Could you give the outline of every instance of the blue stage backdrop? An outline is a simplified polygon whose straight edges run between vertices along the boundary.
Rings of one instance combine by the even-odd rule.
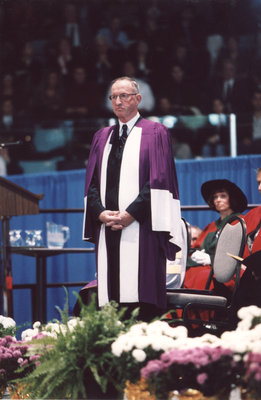
[[[204,205],[200,190],[202,183],[211,179],[225,178],[237,183],[246,194],[249,204],[260,203],[260,197],[257,189],[255,169],[261,166],[261,155],[259,156],[242,156],[234,158],[219,158],[199,160],[177,160],[176,164],[180,193],[181,205]],[[40,202],[40,209],[51,208],[83,208],[85,170],[74,170],[72,171],[21,175],[7,177],[12,181],[32,192],[37,194],[44,193],[44,198]],[[94,279],[95,273],[95,254],[70,254],[47,258],[47,276],[48,282],[65,282],[88,281]],[[71,237],[64,247],[83,247],[92,245],[82,241],[82,213],[62,214],[58,213],[48,214],[43,213],[38,215],[12,217],[10,223],[11,229],[42,229],[46,245],[46,221],[53,221],[70,227]],[[12,255],[13,283],[34,283],[36,278],[35,267],[36,263],[34,258],[17,255]],[[18,325],[32,322],[30,291],[26,289],[14,291],[14,317]],[[63,288],[49,288],[47,295],[47,320],[60,317],[55,306],[63,308],[65,301],[65,293]],[[217,217],[217,213],[210,211],[183,211],[182,215],[192,224],[198,225],[202,228],[208,223]],[[79,286],[69,289],[69,302],[70,310],[72,309],[76,299],[74,292],[78,292]]]

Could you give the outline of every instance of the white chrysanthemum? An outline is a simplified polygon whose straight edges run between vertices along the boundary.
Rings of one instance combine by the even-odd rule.
[[[39,330],[35,328],[36,329],[27,329],[22,332],[21,337],[23,341],[29,341],[39,333]]]
[[[120,357],[122,353],[122,346],[116,341],[114,342],[113,342],[111,346],[112,352],[116,357]]]
[[[146,330],[148,324],[144,322],[143,323],[139,323],[134,325],[130,328],[128,333],[135,335],[140,335],[144,334],[144,333]]]
[[[244,331],[232,331],[230,332],[224,332],[221,336],[221,343],[222,347],[230,349],[236,353],[245,353],[249,348],[248,332]]]
[[[132,352],[132,354],[133,358],[134,358],[139,362],[143,362],[146,358],[146,353],[142,350],[138,349],[134,349]]]
[[[3,326],[5,329],[15,327],[16,325],[15,321],[12,318],[8,317],[7,317],[0,315],[0,322]]]
[[[147,335],[154,334],[162,334],[164,331],[164,329],[168,329],[168,325],[169,326],[167,322],[163,321],[161,321],[157,320],[147,325],[146,331]]]
[[[249,346],[251,351],[255,353],[261,353],[261,345],[260,341],[261,340],[250,343],[250,345]]]
[[[176,339],[182,338],[186,338],[188,334],[188,331],[186,327],[184,326],[170,327],[167,323],[167,326],[163,331],[164,334],[173,338],[178,338]]]
[[[240,331],[247,331],[251,328],[252,322],[252,317],[250,318],[248,317],[244,319],[239,322],[236,330],[238,331],[242,330]]]
[[[255,326],[251,331],[251,332],[255,338],[256,335],[257,337],[258,335],[260,340],[261,338],[261,324],[259,324]]]
[[[41,325],[41,322],[40,321],[36,321],[35,323],[34,321],[33,328],[34,329],[39,329]]]
[[[210,344],[216,344],[216,345],[220,344],[220,338],[217,337],[217,336],[207,333],[198,338],[199,340],[205,344],[207,343]]]
[[[151,336],[141,336],[134,338],[133,343],[134,347],[135,347],[139,349],[144,349],[149,346],[150,346],[153,339],[153,337]]]
[[[48,336],[53,338],[56,339],[58,338],[58,334],[56,332],[52,332],[44,331],[43,333]]]
[[[157,351],[161,350],[166,351],[167,351],[173,348],[174,342],[175,341],[171,338],[166,336],[159,336],[153,341],[152,345],[151,343],[153,349]]]
[[[69,320],[67,326],[68,324],[68,328],[71,333],[79,323],[79,319],[77,318],[73,318]]]
[[[124,343],[122,348],[123,352],[127,352],[131,350],[132,350],[135,345],[134,342],[134,338],[132,338],[130,337],[128,341],[127,339]]]
[[[49,322],[46,326],[45,330],[50,332],[54,332],[59,333],[62,331],[64,331],[64,325],[57,323],[53,323]]]
[[[243,307],[239,310],[237,314],[238,314],[239,319],[243,320],[246,319],[256,317],[261,317],[261,308],[258,307],[254,305],[250,305],[252,306]]]

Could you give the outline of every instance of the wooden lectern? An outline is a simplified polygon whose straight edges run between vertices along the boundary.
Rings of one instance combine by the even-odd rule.
[[[43,199],[43,194],[35,194],[0,176],[0,215],[2,226],[2,244],[1,248],[2,254],[2,260],[0,281],[1,287],[1,311],[3,315],[13,317],[12,287],[12,272],[9,239],[9,232],[10,218],[13,216],[35,214],[39,214],[39,200]]]

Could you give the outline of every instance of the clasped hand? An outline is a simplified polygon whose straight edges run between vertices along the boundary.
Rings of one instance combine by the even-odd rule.
[[[121,230],[128,226],[129,225],[134,221],[134,218],[126,211],[121,212],[119,211],[104,210],[99,216],[99,220],[103,223],[104,223],[106,227],[111,227],[111,230],[115,231],[117,230]]]

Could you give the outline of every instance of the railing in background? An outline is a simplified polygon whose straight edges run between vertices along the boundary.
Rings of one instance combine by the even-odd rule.
[[[73,120],[67,120],[36,122],[29,118],[18,121],[8,128],[9,136],[14,140],[21,140],[22,144],[11,150],[11,161],[16,163],[17,173],[15,169],[10,174],[23,173],[35,173],[59,170],[81,169],[85,167],[94,133],[102,127],[115,124],[116,120],[114,116],[108,117]],[[223,115],[210,114],[206,115],[166,115],[162,116],[154,115],[149,115],[145,118],[162,123],[170,130],[175,143],[174,150],[178,143],[185,143],[191,148],[192,158],[200,157],[203,143],[204,144],[207,137],[216,132],[221,123],[225,134],[225,138],[226,156],[236,157],[237,153],[237,119],[235,114]],[[0,130],[0,137],[6,137],[6,130],[2,127]],[[177,154],[176,158],[185,158]]]
[[[39,212],[48,214],[49,213],[83,213],[85,209],[81,208],[69,208],[65,209],[55,208],[47,208],[45,209],[40,209]],[[195,211],[208,210],[210,209],[209,206],[205,205],[183,205],[182,207],[181,205],[181,210],[186,211]],[[251,209],[260,206],[259,204],[248,204],[247,209]]]

